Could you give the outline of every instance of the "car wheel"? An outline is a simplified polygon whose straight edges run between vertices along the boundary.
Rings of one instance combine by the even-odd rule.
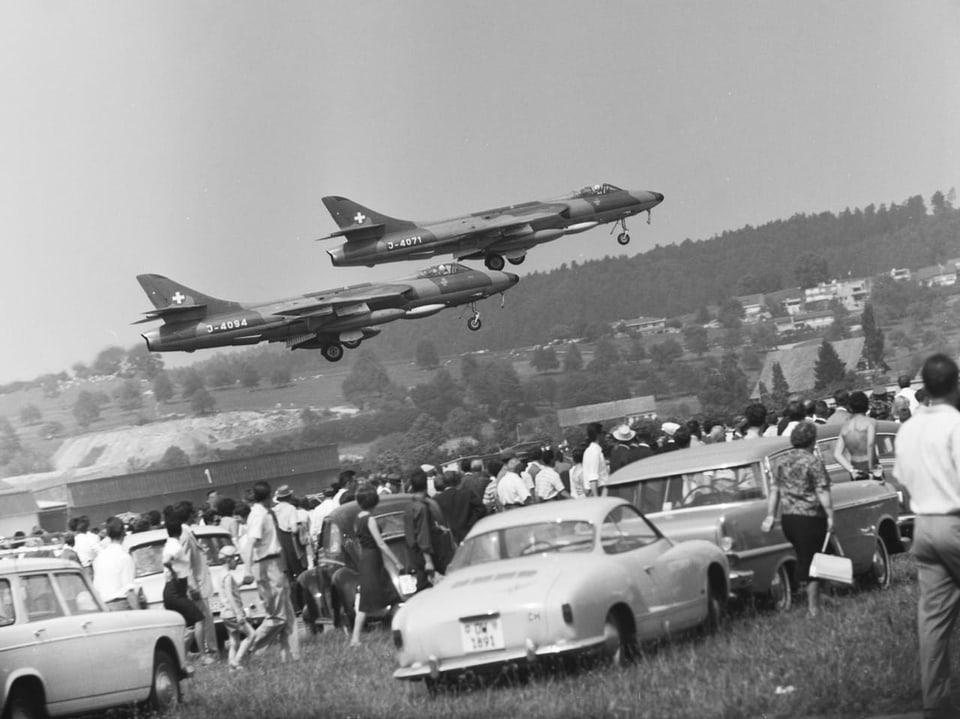
[[[616,666],[627,666],[635,655],[635,640],[625,628],[622,621],[612,610],[606,617],[603,629],[604,644],[603,648],[604,658],[609,660]]]
[[[15,690],[8,702],[6,710],[3,715],[3,719],[40,719],[46,716],[41,700],[23,687]]]
[[[715,634],[721,629],[723,622],[723,613],[724,609],[722,599],[712,584],[708,584],[707,609],[707,615],[704,625],[704,629],[707,634]]]
[[[774,576],[771,582],[770,591],[770,598],[774,608],[778,611],[788,611],[792,605],[792,590],[790,582],[790,574],[789,569],[786,563],[781,563],[778,567]]]
[[[165,714],[176,708],[180,703],[181,697],[175,662],[166,651],[159,649],[154,652],[153,676],[150,695],[147,701],[149,709],[159,714]]]
[[[875,544],[870,569],[866,575],[870,585],[883,589],[889,588],[891,583],[891,568],[890,555],[883,540],[879,536],[875,538]]]

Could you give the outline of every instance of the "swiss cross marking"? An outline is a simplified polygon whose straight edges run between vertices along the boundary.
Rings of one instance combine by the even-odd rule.
[[[356,224],[363,224],[367,218],[364,214],[358,211],[354,218],[353,218]]]
[[[178,291],[172,296],[172,300],[178,305],[182,303],[185,299],[187,298]]]

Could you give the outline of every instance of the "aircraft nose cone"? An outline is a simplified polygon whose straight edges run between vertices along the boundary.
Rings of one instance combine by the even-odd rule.
[[[662,193],[656,192],[652,192],[651,194],[653,195],[656,200],[658,204],[664,200],[664,196]]]
[[[513,273],[506,272],[502,274],[504,274],[508,282],[508,286],[512,286],[518,283],[520,279],[518,275]]]

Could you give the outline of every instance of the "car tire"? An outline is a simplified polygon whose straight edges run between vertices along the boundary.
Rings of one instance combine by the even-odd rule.
[[[3,719],[40,719],[47,716],[41,700],[23,687],[14,690],[14,692],[7,702],[7,706],[3,714]]]
[[[624,626],[623,622],[614,611],[609,611],[605,620],[603,629],[604,643],[603,650],[604,658],[610,661],[616,666],[622,667],[630,664],[636,655],[636,639]]]
[[[789,610],[792,606],[792,589],[790,581],[790,572],[787,563],[783,562],[777,568],[771,582],[770,593],[770,600],[773,608],[779,612],[784,612]]]
[[[704,623],[704,632],[709,635],[717,634],[723,626],[724,612],[724,602],[713,585],[708,582],[707,609],[707,616]]]
[[[875,539],[874,551],[871,560],[871,565],[865,577],[869,585],[880,589],[886,589],[890,587],[891,583],[891,561],[889,552],[882,538],[878,536]]]
[[[150,694],[147,701],[147,705],[150,710],[159,714],[165,714],[170,712],[180,705],[181,696],[176,663],[165,650],[157,649],[154,654],[153,674]]]

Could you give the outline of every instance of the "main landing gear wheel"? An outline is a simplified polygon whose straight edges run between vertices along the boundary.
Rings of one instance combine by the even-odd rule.
[[[630,243],[630,237],[629,233],[625,232],[620,232],[617,237],[617,241],[620,245],[624,246]]]
[[[503,257],[499,255],[490,255],[485,258],[484,264],[487,268],[493,271],[501,271],[504,267],[505,263]]]
[[[515,265],[519,265],[523,263],[527,255],[524,255],[519,257],[513,258],[515,257],[508,257],[507,260],[510,264]]]
[[[342,340],[341,342],[342,346],[352,350],[357,348],[361,345],[361,340]]]
[[[477,314],[469,319],[467,323],[468,328],[472,331],[477,331],[481,328],[482,324],[479,314]]]
[[[338,344],[326,345],[321,350],[322,356],[329,361],[334,362],[338,361],[344,356],[343,347]]]

